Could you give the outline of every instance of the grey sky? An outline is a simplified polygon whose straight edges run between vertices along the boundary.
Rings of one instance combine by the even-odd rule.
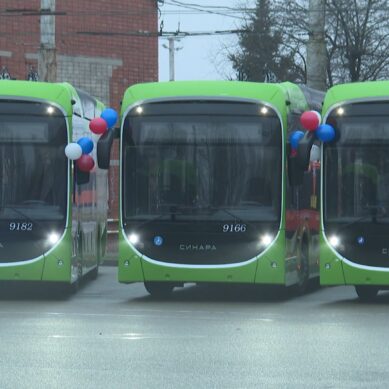
[[[191,80],[224,79],[229,75],[233,73],[231,66],[222,54],[222,48],[226,46],[230,47],[236,45],[237,39],[235,35],[223,35],[219,36],[189,37],[182,38],[181,41],[176,43],[176,47],[181,47],[183,48],[175,53],[175,80]],[[164,24],[163,31],[176,31],[180,25],[180,31],[190,32],[195,31],[204,31],[227,30],[240,28],[242,21],[239,17],[243,14],[234,13],[235,17],[231,17],[194,11],[175,5],[170,1],[166,0],[164,5],[160,7],[162,13],[159,22],[162,20]],[[167,81],[169,78],[169,57],[168,50],[161,45],[168,45],[167,38],[159,38],[159,81]],[[190,4],[197,4],[207,6],[234,7],[239,7],[246,1],[238,0],[181,0],[181,3]]]

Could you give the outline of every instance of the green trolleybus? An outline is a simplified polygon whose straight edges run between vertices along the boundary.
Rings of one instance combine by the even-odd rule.
[[[327,92],[323,108],[323,116],[326,122],[332,125],[336,131],[335,141],[325,145],[322,152],[323,193],[321,235],[320,271],[321,285],[354,285],[360,299],[370,299],[375,297],[380,289],[386,289],[389,285],[389,112],[389,81],[346,84],[335,86]]]
[[[121,283],[142,282],[150,294],[166,294],[187,282],[210,282],[295,285],[304,288],[311,277],[318,277],[318,240],[319,218],[317,193],[319,180],[314,168],[301,179],[298,185],[291,185],[287,177],[288,143],[288,131],[295,130],[301,113],[310,107],[321,108],[323,94],[290,83],[267,84],[222,81],[141,83],[126,90],[121,109],[120,150],[120,209],[118,278]]]
[[[107,203],[107,173],[97,168],[88,173],[80,172],[66,156],[64,150],[68,143],[85,135],[93,138],[88,128],[88,122],[102,111],[104,105],[84,92],[78,91],[68,84],[56,84],[22,81],[0,81],[0,281],[47,281],[59,283],[71,291],[85,274],[97,277],[98,266],[104,253],[105,247]]]

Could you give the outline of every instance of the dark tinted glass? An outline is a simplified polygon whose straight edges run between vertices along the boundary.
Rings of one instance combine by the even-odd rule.
[[[281,156],[281,130],[278,118],[272,115],[228,116],[228,106],[224,115],[162,115],[127,118],[124,133],[124,206],[125,218],[132,220],[150,220],[156,218],[168,218],[172,213],[176,213],[176,220],[211,221],[231,220],[234,216],[240,220],[255,221],[278,221],[280,216]]]
[[[368,266],[389,267],[388,247],[389,223],[389,103],[376,102],[368,104],[364,103],[352,104],[344,106],[344,113],[340,116],[335,109],[328,120],[337,130],[337,140],[324,148],[324,223],[327,236],[336,235],[341,243],[335,248],[340,254],[353,262]]]
[[[359,218],[380,216],[381,221],[389,222],[389,104],[356,104],[352,107],[346,107],[344,115],[338,116],[335,111],[328,121],[335,125],[338,133],[338,140],[325,148],[325,220],[330,221],[353,221]]]
[[[65,118],[56,107],[48,111],[49,106],[45,104],[8,102],[2,102],[0,106],[0,220],[62,220],[66,217],[67,159],[64,153],[64,149],[67,142],[67,132]]]

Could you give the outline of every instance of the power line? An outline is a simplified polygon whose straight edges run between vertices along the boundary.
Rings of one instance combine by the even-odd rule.
[[[157,7],[157,11],[161,12],[161,7],[166,4],[177,7],[180,9],[163,10],[163,14],[184,14],[191,15],[208,13],[209,14],[213,14],[241,19],[245,17],[234,15],[235,14],[249,13],[255,10],[254,8],[219,6],[209,5],[203,5],[192,3],[185,3],[175,0],[167,1]],[[61,16],[77,16],[79,15],[90,16],[94,15],[99,16],[113,16],[117,15],[121,16],[128,15],[145,15],[155,13],[155,9],[153,9],[142,11],[114,11],[110,10],[98,11],[64,11],[58,10],[54,12],[46,9],[22,8],[4,8],[0,10],[0,16],[11,16],[15,17],[20,16],[39,16],[44,15]]]
[[[247,29],[231,29],[229,30],[201,31],[162,31],[162,34],[160,31],[132,30],[120,32],[116,31],[99,31],[85,30],[61,32],[56,32],[56,36],[73,36],[77,35],[92,36],[124,36],[147,37],[180,37],[182,38],[187,37],[206,36],[229,35],[240,34],[267,35],[266,33],[260,33],[260,32]],[[0,32],[0,37],[5,36],[25,36],[38,35],[38,31],[21,31],[19,32]],[[307,32],[303,32],[299,33],[295,33],[292,35],[307,36]]]
[[[164,37],[185,37],[206,36],[225,35],[229,35],[243,33],[252,33],[248,30],[235,29],[237,30],[227,30],[205,31],[192,31],[188,32],[182,31],[163,31],[162,33],[155,31],[137,31],[117,32],[111,31],[107,32],[91,31],[79,31],[75,34],[82,35],[88,35],[111,36],[138,36],[157,37],[155,36]]]
[[[0,16],[11,17],[17,17],[40,16],[44,15],[49,16],[67,17],[82,16],[139,16],[153,14],[157,13],[154,9],[139,11],[111,11],[90,11],[86,10],[68,11],[63,11],[59,10],[54,12],[47,10],[24,8],[2,8],[0,11]],[[188,3],[188,4],[173,0],[171,2],[166,1],[165,4],[179,7],[185,9],[179,9],[163,10],[164,15],[173,14],[196,15],[204,14],[205,13],[237,18],[242,19],[246,17],[233,15],[236,14],[249,14],[255,12],[255,8],[216,6],[197,5],[194,3]],[[389,11],[389,6],[385,7],[371,7],[369,11]],[[285,12],[285,8],[281,7],[278,9],[274,9],[275,12]],[[350,8],[339,8],[340,11],[350,11]],[[366,10],[366,7],[358,7],[358,10]],[[308,9],[304,8],[300,8],[301,10],[308,12]],[[312,12],[320,12],[320,10],[313,9]],[[223,11],[224,12],[215,11],[212,9]]]
[[[218,15],[236,18],[239,19],[246,19],[242,16],[237,16],[217,11],[212,11],[208,8],[210,7],[206,8],[205,7],[197,4],[192,5],[183,3],[179,1],[174,0],[170,0],[173,2],[166,2],[165,0],[165,4],[176,6],[189,9],[198,11],[202,13],[205,13]]]
[[[232,7],[226,6],[206,5],[199,4],[193,3],[184,3],[180,1],[176,0],[170,0],[174,3],[178,5],[183,5],[190,6],[201,7],[207,9],[215,9],[228,10],[232,10],[234,11],[241,8]],[[253,10],[256,8],[249,8]]]

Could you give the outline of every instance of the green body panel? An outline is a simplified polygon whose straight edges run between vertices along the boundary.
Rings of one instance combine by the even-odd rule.
[[[362,269],[351,266],[347,263],[343,263],[343,268],[345,280],[345,284],[352,285],[378,285],[385,286],[389,285],[389,273],[386,268],[385,271],[377,270],[370,270]]]
[[[328,244],[324,238],[323,225],[321,225],[320,264],[320,284],[325,285],[389,285],[389,273],[388,269],[364,268],[358,265],[351,265],[343,261],[341,256],[334,251]],[[335,86],[329,89],[326,95],[323,106],[322,115],[324,119],[331,110],[340,105],[357,101],[371,101],[384,99],[389,100],[389,81],[376,81],[370,82],[344,84]],[[321,207],[321,214],[323,214],[323,201]]]
[[[157,281],[162,280],[166,281],[189,282],[197,281],[206,282],[219,282],[228,283],[226,282],[241,283],[254,282],[254,277],[257,264],[255,261],[243,266],[227,268],[189,268],[177,268],[164,265],[158,265],[152,264],[144,260],[142,264],[144,272],[144,279],[148,281]]]
[[[278,284],[285,284],[285,269],[284,252],[281,242],[284,234],[280,234],[280,238],[274,243],[273,247],[269,249],[265,255],[260,256],[258,260],[245,265],[226,268],[194,268],[186,267],[178,268],[163,264],[159,265],[143,260],[130,247],[121,232],[120,235],[119,246],[118,281],[124,283],[158,280],[185,282],[222,282],[245,283]],[[277,262],[277,267],[273,269],[272,264]]]
[[[278,237],[263,255],[258,256],[257,263],[257,267],[255,277],[255,283],[264,284],[288,284],[285,257],[285,235],[282,229]]]
[[[389,81],[375,81],[373,82],[365,82],[345,84],[338,85],[331,88],[327,91],[323,105],[322,116],[325,117],[328,112],[333,107],[342,103],[350,102],[354,100],[376,99],[389,98]]]
[[[71,256],[72,240],[71,229],[65,229],[65,234],[62,240],[51,250],[45,255],[45,262],[42,277],[42,281],[56,281],[69,282],[71,278],[72,257]],[[63,265],[59,265],[57,261],[63,261]]]
[[[288,82],[281,84],[265,84],[246,82],[222,81],[184,81],[182,82],[148,83],[135,85],[127,89],[124,96],[121,109],[121,115],[122,117],[130,106],[150,100],[177,98],[209,97],[215,99],[244,99],[260,101],[273,105],[279,112],[283,119],[285,126],[287,109],[286,101],[291,102],[290,109],[297,107],[306,108],[306,103],[305,98],[298,86]]]
[[[196,267],[186,266],[174,267],[164,263],[159,264],[142,259],[130,246],[123,234],[121,219],[121,205],[119,209],[120,216],[119,227],[119,246],[118,279],[121,283],[152,281],[203,282],[265,283],[270,284],[292,284],[297,282],[297,275],[286,280],[285,249],[285,201],[286,175],[284,174],[282,205],[281,203],[282,214],[279,234],[276,241],[263,253],[250,263],[221,267]],[[138,84],[127,89],[124,96],[121,111],[122,124],[129,107],[147,102],[161,100],[204,99],[235,101],[244,100],[260,102],[272,106],[279,114],[282,121],[284,140],[283,151],[285,155],[285,146],[287,127],[287,114],[291,111],[308,109],[306,99],[298,86],[288,82],[280,84],[267,84],[244,82],[222,81],[187,81],[183,82],[173,82]],[[120,188],[120,205],[122,194]]]
[[[61,107],[66,113],[68,117],[71,117],[72,111],[71,99],[73,94],[72,90],[76,91],[74,89],[70,84],[62,83],[57,84],[40,82],[18,81],[8,81],[2,80],[0,83],[0,98],[13,97],[20,97],[20,100],[26,99],[34,99],[43,100],[54,103]]]
[[[38,260],[34,262],[21,265],[9,266],[0,268],[0,280],[9,281],[14,281],[12,280],[18,281],[22,280],[27,281],[39,281],[42,279],[42,275],[44,266],[44,257],[42,256]]]
[[[141,261],[141,257],[134,252],[127,242],[123,235],[122,230],[119,230],[119,249],[118,272],[118,278],[119,282],[127,283],[131,282],[142,281],[144,280],[142,265]]]
[[[320,283],[323,285],[340,285],[345,284],[345,281],[343,271],[343,263],[332,249],[332,248],[328,246],[321,232],[320,241]]]
[[[62,240],[53,248],[34,262],[25,264],[3,267],[0,268],[0,280],[13,280],[36,281],[46,281],[69,282],[71,281],[71,272],[72,262],[71,255],[72,239],[70,230],[67,228]],[[57,264],[60,259],[62,261],[62,265]]]

